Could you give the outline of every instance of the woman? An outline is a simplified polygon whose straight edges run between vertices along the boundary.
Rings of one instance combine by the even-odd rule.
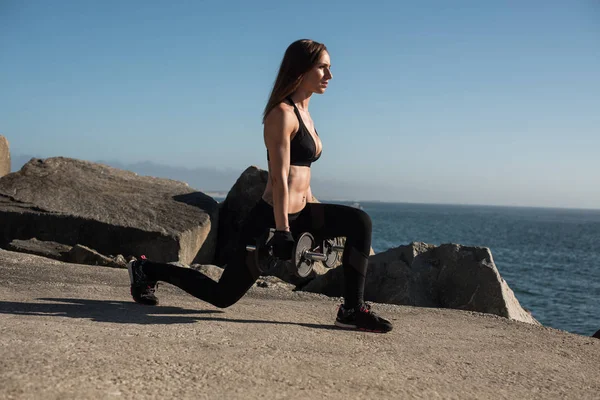
[[[153,305],[159,304],[154,292],[157,280],[164,281],[179,287],[194,296],[222,308],[232,305],[246,293],[259,276],[244,247],[272,228],[276,228],[270,244],[276,257],[286,260],[291,258],[294,245],[293,233],[310,232],[320,238],[347,237],[342,259],[342,266],[344,273],[344,304],[340,305],[335,323],[337,327],[387,333],[392,329],[391,323],[372,312],[363,299],[366,273],[371,243],[371,220],[364,211],[349,206],[315,203],[311,203],[312,195],[310,186],[311,164],[321,157],[322,145],[308,110],[311,95],[324,93],[332,76],[329,52],[323,44],[307,39],[294,42],[286,50],[272,91],[263,114],[264,140],[267,150],[269,179],[261,199],[252,210],[244,223],[237,252],[217,283],[196,270],[141,260],[129,264],[132,296],[136,302]]]

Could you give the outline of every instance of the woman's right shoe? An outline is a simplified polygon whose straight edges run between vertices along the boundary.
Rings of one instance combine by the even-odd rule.
[[[145,258],[143,255],[141,260],[132,260],[127,265],[131,284],[130,288],[131,294],[135,302],[147,305],[158,305],[158,299],[155,294],[155,291],[157,287],[157,282],[150,280],[146,274],[143,271],[142,267],[145,262]]]
[[[391,331],[393,327],[389,321],[381,317],[372,311],[369,304],[364,303],[352,308],[346,309],[343,304],[339,306],[335,325],[341,328],[358,330],[379,333],[385,333]]]

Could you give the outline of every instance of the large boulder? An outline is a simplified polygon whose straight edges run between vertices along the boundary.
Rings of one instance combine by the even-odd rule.
[[[216,230],[218,211],[218,203],[207,195],[195,191],[183,182],[144,176],[96,163],[66,158],[58,157],[43,160],[34,158],[19,171],[0,178],[0,247],[4,247],[15,239],[25,240],[33,238],[43,241],[51,241],[73,246],[78,244],[92,248],[102,254],[144,255],[155,261],[181,261],[187,264],[212,262],[216,243]]]
[[[0,135],[0,177],[3,177],[11,172],[11,160],[8,140],[4,136]]]
[[[413,243],[370,256],[365,288],[365,300],[377,302],[424,307],[452,308],[494,314],[511,319],[534,324],[539,324],[531,315],[521,307],[513,292],[498,272],[489,249],[482,247],[470,247],[453,244],[445,244],[438,246],[421,243]],[[343,269],[337,268],[312,280],[301,290],[335,296],[343,296]]]
[[[226,199],[220,204],[219,208],[218,245],[216,250],[215,261],[215,265],[226,265],[237,248],[243,222],[249,214],[252,208],[257,204],[261,197],[267,184],[268,172],[260,169],[254,166],[250,166],[242,173],[228,193]]]

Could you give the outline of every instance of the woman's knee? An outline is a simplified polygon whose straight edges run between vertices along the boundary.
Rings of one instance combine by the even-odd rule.
[[[372,230],[372,221],[368,213],[361,209],[356,209],[356,214],[357,214],[356,218],[358,222],[368,234],[371,234]]]
[[[358,238],[362,238],[370,240],[372,232],[372,221],[369,215],[363,210],[355,208],[350,209],[352,210],[348,210],[348,214],[345,219],[347,221],[348,227],[346,228],[349,232],[349,236],[355,236]]]
[[[218,308],[223,309],[227,308],[234,304],[235,303],[224,301],[217,301],[213,303],[214,306]]]

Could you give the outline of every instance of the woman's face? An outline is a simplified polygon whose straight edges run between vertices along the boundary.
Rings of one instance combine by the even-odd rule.
[[[325,92],[329,80],[332,78],[331,69],[330,57],[327,51],[323,51],[318,61],[312,69],[305,74],[302,80],[301,86],[303,89],[313,93],[317,93],[321,94]]]

